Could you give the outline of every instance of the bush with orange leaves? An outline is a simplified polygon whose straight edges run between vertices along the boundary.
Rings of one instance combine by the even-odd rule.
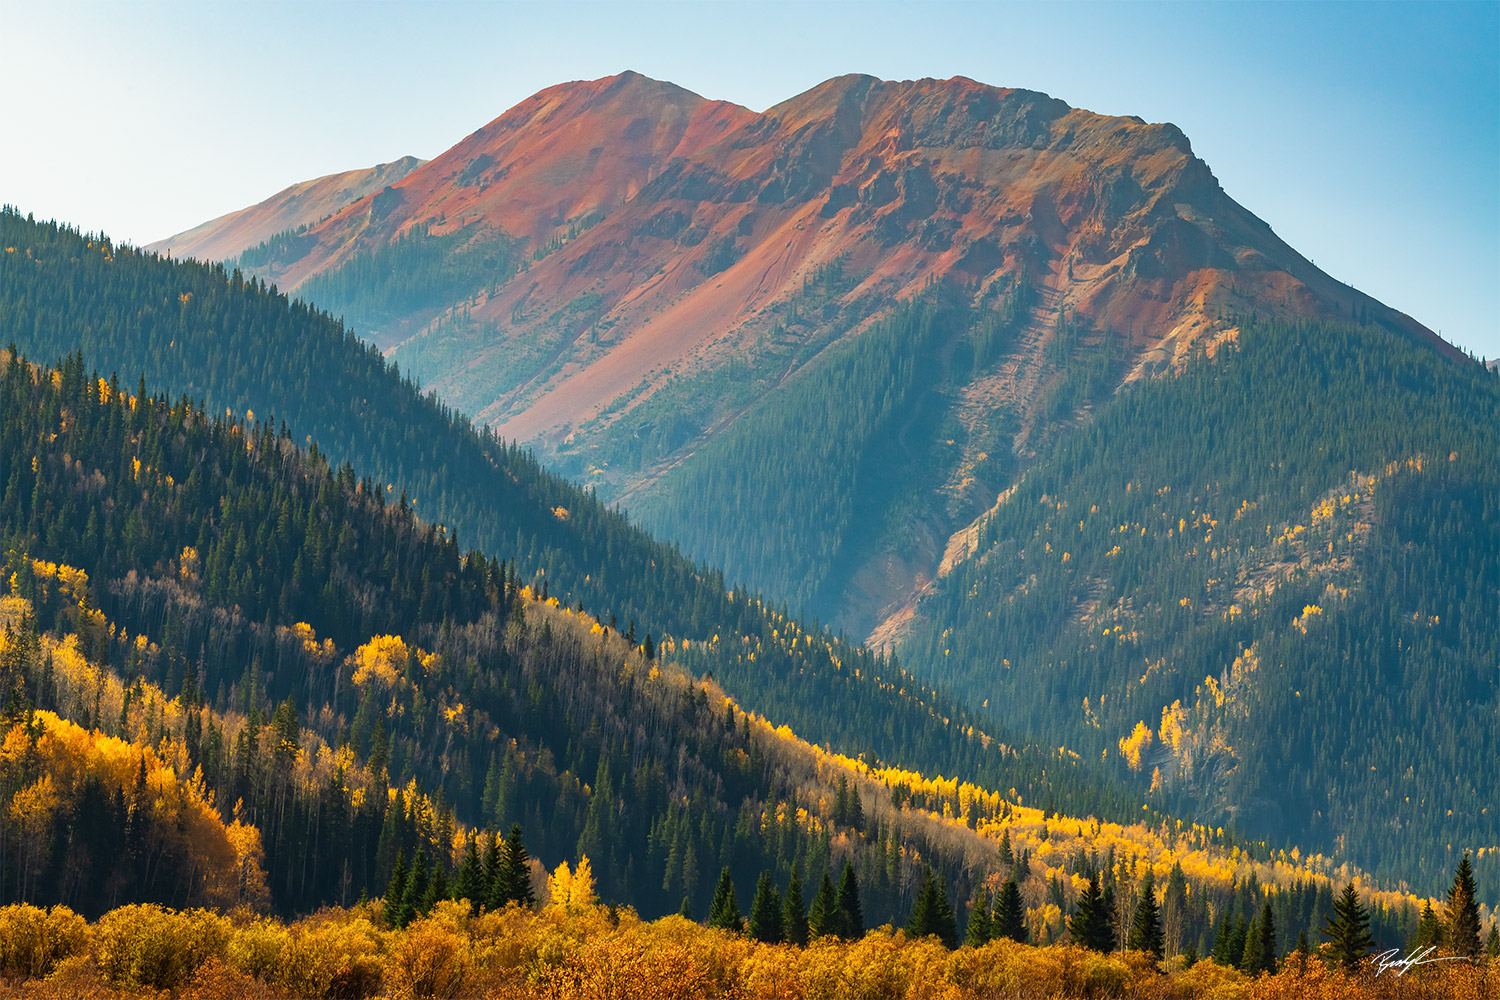
[[[171,911],[155,904],[123,906],[105,914],[94,928],[95,957],[100,973],[111,985],[124,989],[169,990],[185,984],[201,964],[210,957],[223,955],[232,928],[228,919],[206,910]]]
[[[385,940],[364,911],[327,910],[287,927],[270,920],[256,920],[236,929],[227,944],[226,955],[229,966],[238,972],[273,985],[287,995],[309,998],[363,997],[375,994],[381,985]]]
[[[83,918],[65,906],[54,906],[50,911],[26,904],[0,907],[0,974],[25,978],[40,978],[50,974],[60,962],[69,957],[86,951],[89,941],[88,928]]]
[[[442,903],[401,931],[380,931],[372,921],[376,906],[326,910],[290,925],[235,917],[238,924],[202,911],[174,914],[156,907],[126,907],[105,916],[90,935],[68,910],[0,909],[0,950],[8,974],[47,977],[0,988],[0,995],[41,998],[139,996],[170,988],[181,1000],[256,997],[516,998],[522,1000],[860,1000],[871,996],[901,1000],[1008,998],[1143,998],[1147,1000],[1364,1000],[1492,1000],[1500,996],[1500,964],[1439,963],[1380,974],[1372,961],[1351,977],[1318,959],[1289,957],[1281,973],[1252,977],[1205,960],[1184,971],[1177,960],[1162,974],[1142,952],[1100,954],[1069,945],[1036,947],[1005,940],[949,951],[934,939],[913,940],[885,926],[856,941],[822,939],[805,948],[755,943],[745,936],[707,928],[677,916],[644,923],[631,910],[584,907],[509,908],[473,916],[464,904]],[[38,928],[44,918],[56,921],[54,939]],[[53,955],[49,960],[12,959],[19,952]]]

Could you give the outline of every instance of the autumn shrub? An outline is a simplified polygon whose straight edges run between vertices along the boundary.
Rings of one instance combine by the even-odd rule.
[[[123,989],[173,989],[184,984],[208,957],[222,957],[230,936],[231,924],[226,918],[205,910],[171,911],[154,904],[121,906],[105,915],[98,922],[95,932],[95,955],[100,973],[108,983]]]
[[[472,976],[473,967],[466,937],[456,933],[440,920],[423,919],[413,923],[395,937],[384,967],[385,981],[392,997],[434,998],[449,998],[458,996]]]
[[[276,922],[267,920],[257,920],[234,930],[226,946],[226,958],[229,965],[237,971],[256,978],[269,981],[273,976],[281,960],[282,953],[290,941],[291,935],[287,928]]]
[[[54,906],[50,911],[26,904],[0,907],[0,973],[25,978],[39,978],[50,974],[61,961],[86,949],[88,941],[87,925],[83,918],[65,906]]]

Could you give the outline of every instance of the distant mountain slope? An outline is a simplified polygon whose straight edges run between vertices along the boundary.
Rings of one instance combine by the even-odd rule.
[[[349,203],[397,182],[426,161],[410,156],[369,168],[346,171],[294,184],[259,203],[214,219],[186,231],[148,245],[144,249],[154,252],[209,261],[226,260],[281,234],[289,234],[327,218]]]
[[[937,571],[945,540],[990,506],[1044,439],[1126,383],[1166,369],[1230,336],[1245,318],[1362,319],[1455,353],[1421,325],[1323,274],[1223,191],[1177,127],[1079,110],[1046,95],[957,79],[890,82],[862,76],[837,77],[760,114],[632,74],[560,85],[523,102],[389,189],[355,202],[292,245],[258,250],[254,272],[335,311],[459,410],[539,448],[545,459],[642,515],[649,527],[740,579],[863,636],[897,613]],[[820,380],[859,410],[884,413],[844,458],[880,464],[893,447],[922,473],[894,508],[849,478],[827,501],[852,515],[827,521],[823,537],[803,538],[703,486],[727,454],[755,452],[754,438],[796,405],[800,385]],[[838,364],[900,301],[929,296],[942,286],[947,322],[926,344],[931,364],[897,401],[839,381]],[[818,447],[812,426],[790,420],[763,446],[807,472]],[[1063,365],[1102,336],[1105,359],[1086,392],[1064,380]],[[787,473],[751,468],[771,495],[796,489]]]
[[[1476,363],[1457,365],[1428,348],[1375,327],[1246,323],[1235,342],[1181,372],[1123,392],[1068,438],[1047,449],[985,518],[950,550],[947,572],[917,607],[901,650],[918,673],[995,706],[1021,732],[1047,732],[1088,756],[1105,757],[1187,813],[1323,851],[1340,844],[1360,864],[1435,878],[1474,849],[1488,885],[1499,883],[1500,805],[1492,764],[1500,752],[1500,478],[1500,377]]]

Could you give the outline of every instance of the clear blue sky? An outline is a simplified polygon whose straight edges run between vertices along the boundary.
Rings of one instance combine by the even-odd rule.
[[[5,75],[0,112],[0,202],[142,244],[255,201],[294,181],[409,154],[432,157],[537,89],[562,81],[607,75],[628,68],[760,110],[834,75],[860,71],[887,78],[968,76],[988,83],[1039,89],[1083,108],[1179,124],[1229,192],[1325,270],[1404,311],[1478,354],[1500,356],[1500,3],[852,3],[190,3],[0,2]]]

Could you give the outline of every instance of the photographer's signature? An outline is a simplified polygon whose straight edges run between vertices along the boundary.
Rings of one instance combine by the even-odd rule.
[[[1415,950],[1405,957],[1400,957],[1400,948],[1393,948],[1375,955],[1374,960],[1377,968],[1376,975],[1378,976],[1388,970],[1396,970],[1394,974],[1399,977],[1416,966],[1444,961],[1463,960],[1464,956],[1427,957],[1436,949],[1436,945]]]

